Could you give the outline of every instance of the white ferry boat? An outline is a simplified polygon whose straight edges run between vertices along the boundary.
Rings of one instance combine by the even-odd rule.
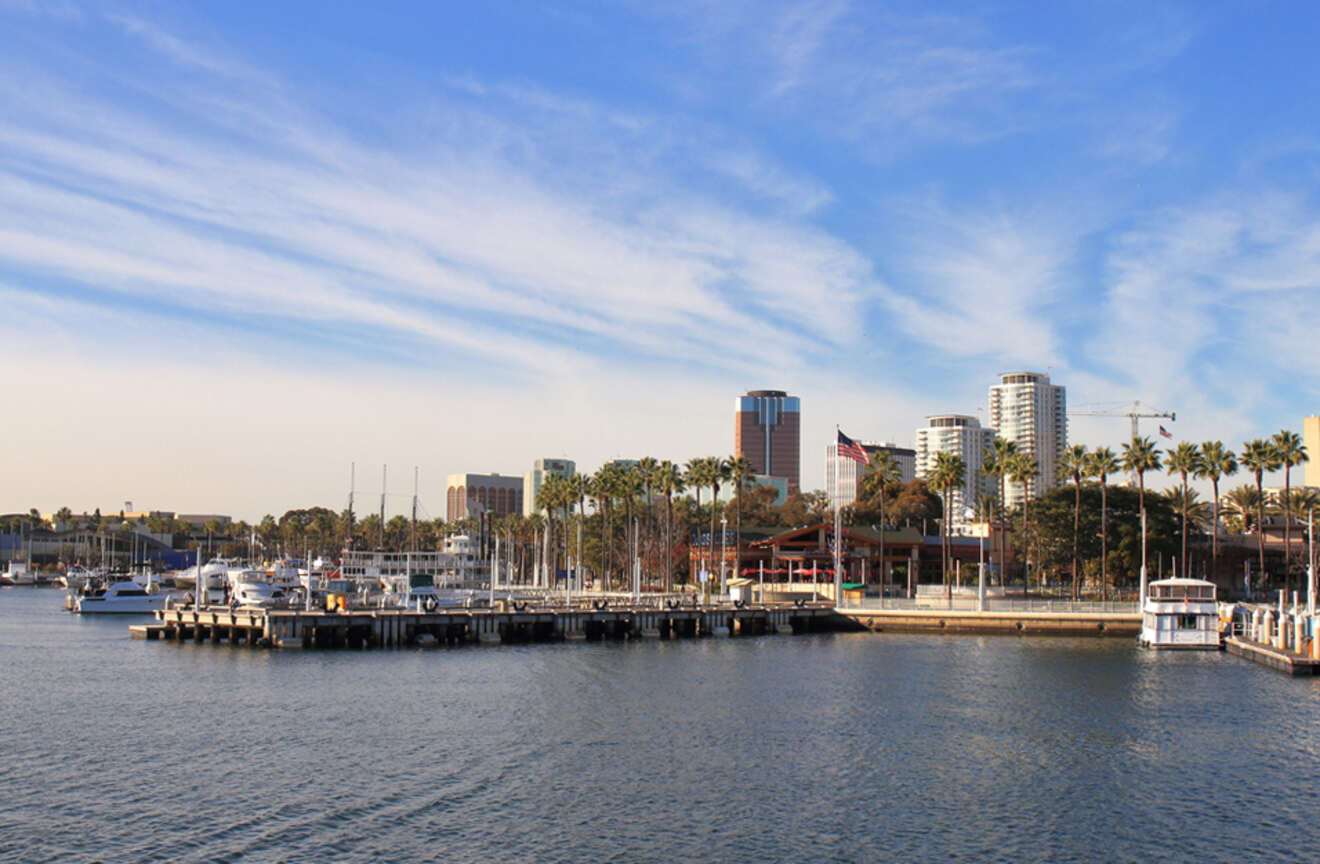
[[[1216,587],[1212,582],[1195,579],[1172,578],[1149,582],[1142,606],[1141,645],[1156,649],[1186,649],[1219,650],[1220,642]]]

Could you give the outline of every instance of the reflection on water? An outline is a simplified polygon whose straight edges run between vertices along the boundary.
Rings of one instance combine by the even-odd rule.
[[[7,860],[303,861],[452,860],[959,860],[972,861],[1215,860],[1320,860],[1314,831],[1318,687],[1220,654],[1152,654],[1122,640],[852,634],[831,636],[323,653],[139,642],[127,638],[127,620],[69,617],[54,590],[0,589],[0,684],[6,697],[4,752],[0,760],[0,858]]]

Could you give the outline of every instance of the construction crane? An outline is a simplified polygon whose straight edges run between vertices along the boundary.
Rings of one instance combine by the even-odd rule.
[[[1172,421],[1176,420],[1175,412],[1165,412],[1147,408],[1144,411],[1140,401],[1135,401],[1128,405],[1121,403],[1106,403],[1081,406],[1081,410],[1074,410],[1067,412],[1072,416],[1125,416],[1130,418],[1131,424],[1131,437],[1135,439],[1139,436],[1138,418],[1166,418]],[[1110,404],[1117,407],[1105,407]]]

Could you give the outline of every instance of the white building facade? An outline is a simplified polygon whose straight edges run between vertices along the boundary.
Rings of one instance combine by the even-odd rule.
[[[524,517],[529,517],[535,513],[540,512],[536,505],[536,498],[547,476],[551,474],[558,474],[569,478],[576,472],[576,466],[573,460],[559,458],[557,459],[541,459],[535,460],[533,469],[525,474],[523,480],[522,510]]]
[[[994,493],[994,480],[983,472],[984,452],[993,442],[995,434],[993,429],[982,427],[975,416],[948,414],[928,417],[928,425],[916,430],[915,463],[916,476],[925,479],[935,472],[938,453],[943,452],[951,453],[961,458],[965,471],[963,484],[953,489],[951,529],[956,532],[976,519],[966,517],[966,509],[975,508],[978,497]],[[942,494],[942,490],[932,488],[931,491]]]
[[[1056,468],[1060,456],[1067,445],[1067,420],[1065,387],[1051,384],[1048,374],[1030,372],[1002,373],[1000,384],[989,387],[989,423],[998,437],[1015,443],[1019,451],[1030,454],[1036,460],[1037,476],[1027,484],[1032,499],[1057,485]],[[1005,505],[1010,508],[1020,505],[1024,497],[1021,484],[1007,483]]]
[[[859,493],[859,483],[867,468],[849,457],[842,458],[838,466],[838,488],[835,487],[835,464],[837,457],[837,444],[831,443],[826,446],[826,491],[833,508],[850,506],[857,501]],[[916,464],[915,451],[910,448],[904,448],[892,442],[859,442],[870,457],[882,450],[888,452],[898,469],[898,480],[909,484],[915,477]]]

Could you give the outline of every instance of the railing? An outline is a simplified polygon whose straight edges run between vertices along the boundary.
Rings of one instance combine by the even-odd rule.
[[[1139,611],[1136,601],[1081,601],[1023,598],[985,598],[984,612],[1101,613],[1137,615]],[[981,608],[977,597],[956,596],[952,598],[924,596],[917,598],[882,598],[846,599],[838,608],[845,610],[950,611],[976,612]]]

